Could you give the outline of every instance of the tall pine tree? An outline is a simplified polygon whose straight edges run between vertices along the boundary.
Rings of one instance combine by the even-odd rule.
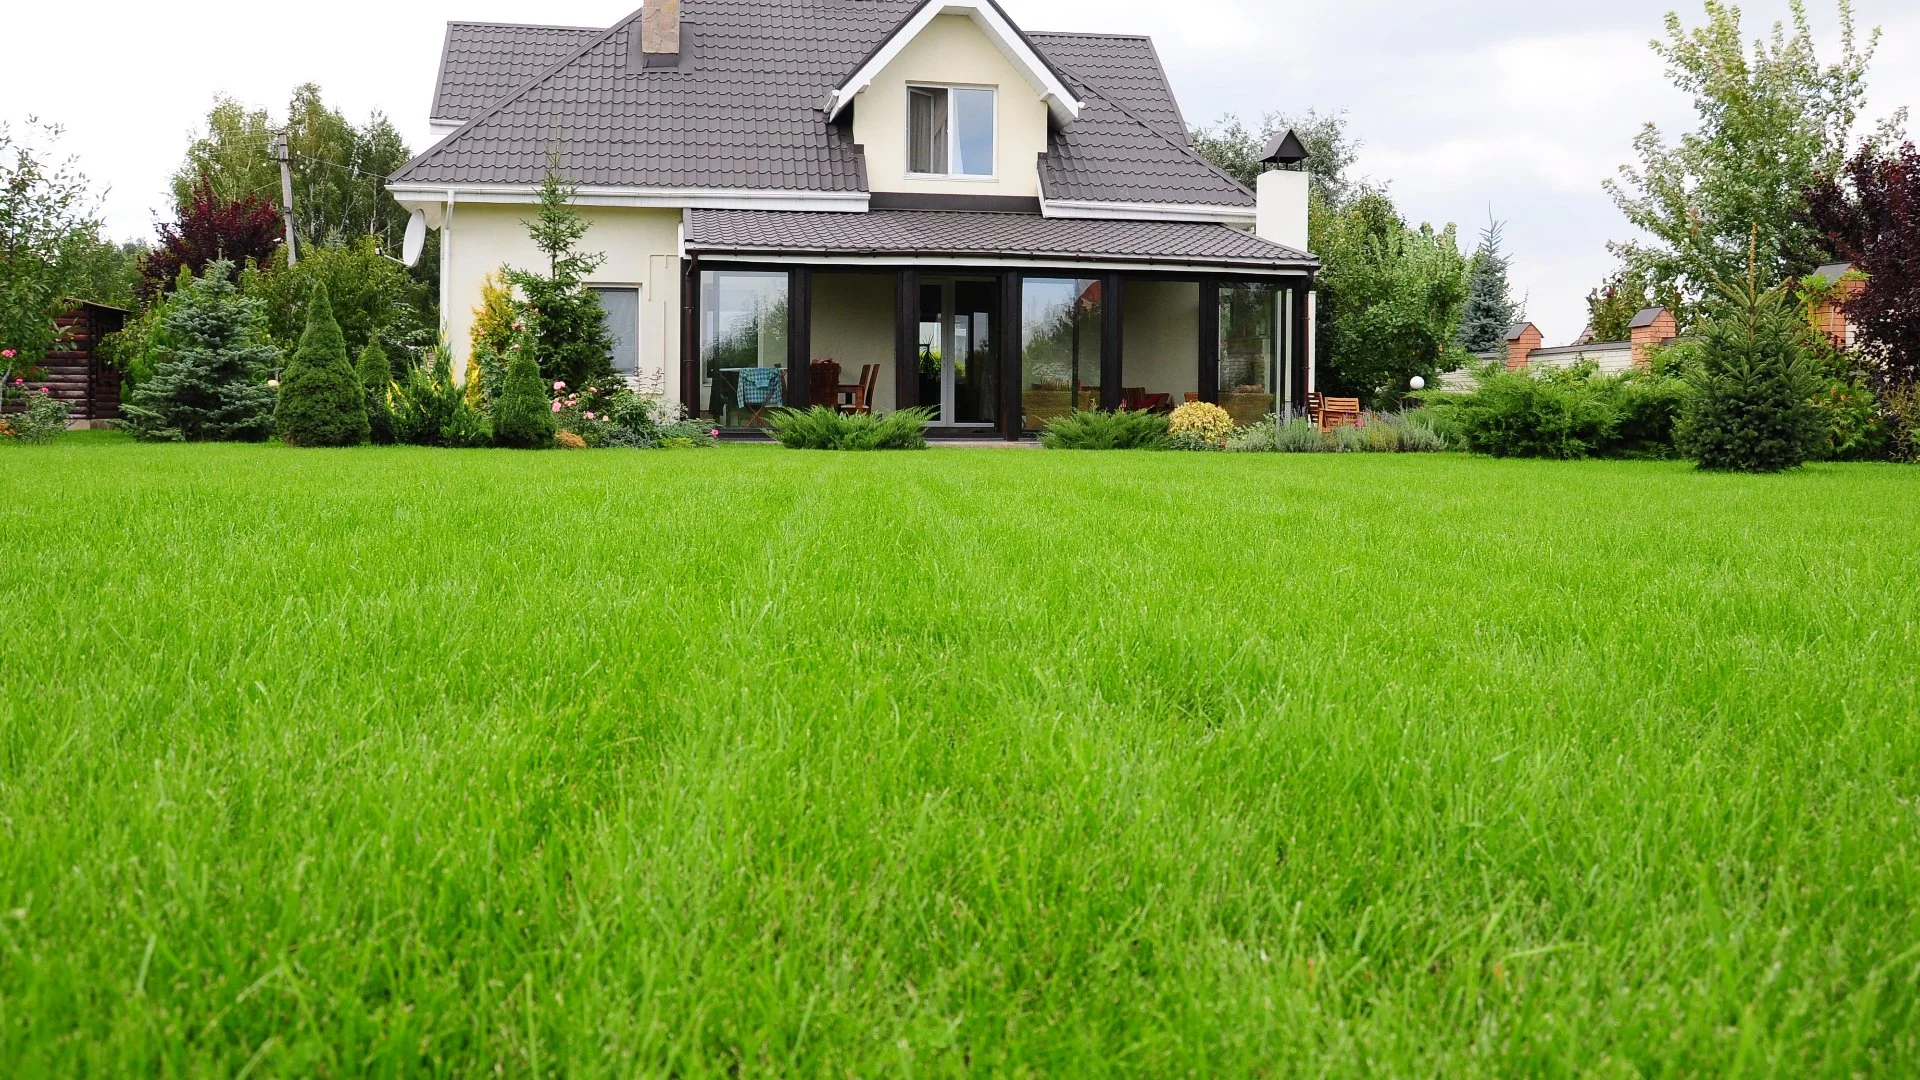
[[[264,441],[274,430],[274,392],[265,384],[282,357],[269,338],[266,318],[257,301],[241,296],[232,282],[232,264],[216,261],[199,279],[182,275],[183,287],[167,305],[156,340],[159,344],[153,374],[140,383],[125,411],[125,427],[138,438],[155,441]]]
[[[1469,269],[1469,291],[1460,329],[1460,343],[1470,353],[1485,353],[1502,348],[1508,331],[1516,319],[1517,307],[1512,298],[1509,280],[1509,261],[1503,251],[1504,223],[1491,219],[1489,226],[1481,232],[1480,242]]]
[[[287,445],[313,447],[357,445],[368,441],[369,427],[364,388],[352,364],[324,283],[316,283],[309,305],[305,332],[284,376],[276,416],[279,435]]]

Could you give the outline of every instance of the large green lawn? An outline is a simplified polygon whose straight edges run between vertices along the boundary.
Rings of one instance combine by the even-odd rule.
[[[1458,457],[1253,457],[964,451],[825,457],[758,447],[590,454],[139,446],[100,436],[0,451],[4,696],[0,698],[0,1075],[1137,1075],[1142,1076],[1915,1075],[1920,1046],[1920,468],[1820,467],[1777,479],[1702,476],[1680,465],[1504,463]]]

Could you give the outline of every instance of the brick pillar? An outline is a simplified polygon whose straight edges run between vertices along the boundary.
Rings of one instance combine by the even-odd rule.
[[[1507,354],[1506,366],[1509,371],[1524,370],[1530,365],[1530,355],[1544,345],[1544,336],[1538,328],[1531,324],[1525,324],[1510,332],[1507,342]]]
[[[1651,349],[1673,339],[1678,336],[1677,322],[1672,314],[1665,309],[1652,309],[1635,318],[1631,334],[1631,350],[1633,366],[1646,370],[1651,364]]]

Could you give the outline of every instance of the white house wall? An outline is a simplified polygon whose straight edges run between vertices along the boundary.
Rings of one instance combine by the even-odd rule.
[[[678,399],[679,385],[679,211],[630,208],[580,207],[579,212],[591,227],[580,245],[584,251],[605,252],[606,262],[587,280],[594,285],[637,286],[641,291],[639,372],[643,378],[664,376],[668,399]],[[462,379],[471,351],[471,333],[484,279],[504,266],[544,272],[546,257],[533,245],[524,222],[533,217],[536,207],[460,203],[455,206],[443,308],[457,376]]]
[[[860,274],[816,273],[812,279],[811,359],[831,358],[842,365],[841,384],[857,383],[862,367],[876,364],[881,369],[875,391],[877,411],[892,411],[897,400],[894,329],[896,277],[892,274]]]
[[[1038,159],[1047,149],[1049,110],[1022,73],[1011,64],[997,46],[965,15],[944,15],[936,18],[854,99],[854,140],[864,146],[870,191],[1027,197],[1039,196]],[[990,87],[997,91],[995,178],[935,179],[907,177],[908,84],[915,84]]]

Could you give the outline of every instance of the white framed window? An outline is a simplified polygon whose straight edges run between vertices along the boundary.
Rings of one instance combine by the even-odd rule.
[[[950,178],[991,179],[995,174],[997,92],[989,88],[909,85],[908,90],[908,174],[915,176]]]
[[[613,339],[613,367],[616,372],[630,380],[636,377],[639,369],[641,299],[640,290],[637,286],[591,285],[588,287],[599,297],[607,327]]]

